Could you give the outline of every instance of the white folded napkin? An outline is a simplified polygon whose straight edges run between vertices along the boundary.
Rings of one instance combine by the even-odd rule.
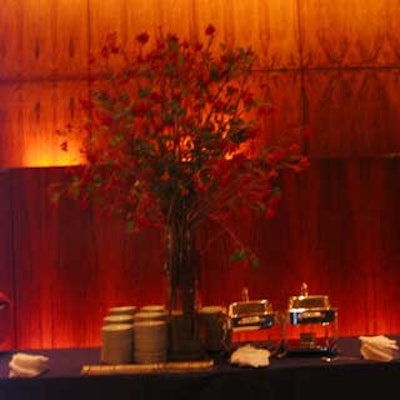
[[[40,355],[36,355],[18,352],[13,355],[9,364],[10,371],[9,372],[9,377],[34,377],[39,375],[49,369],[47,364],[49,359],[47,356]]]
[[[399,347],[395,340],[382,335],[376,336],[359,336],[361,343],[360,352],[364,359],[380,361],[391,361],[394,359],[399,358]]]
[[[242,366],[250,366],[255,367],[268,366],[269,364],[270,350],[257,348],[249,344],[240,347],[232,353],[230,357],[230,363],[235,364]]]

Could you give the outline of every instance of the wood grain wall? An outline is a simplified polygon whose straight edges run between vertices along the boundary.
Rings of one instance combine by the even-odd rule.
[[[284,198],[275,219],[268,221],[241,221],[237,226],[261,255],[261,265],[258,271],[235,268],[227,262],[230,249],[226,242],[219,242],[203,257],[202,290],[204,304],[225,303],[238,299],[243,285],[248,285],[251,297],[267,297],[279,308],[285,307],[287,296],[297,293],[303,279],[309,283],[310,291],[328,294],[339,309],[340,334],[374,334],[400,331],[400,321],[398,316],[400,239],[399,218],[400,84],[399,0],[333,0],[213,0],[3,0],[0,10],[0,169],[0,223],[0,290],[11,299],[11,306],[0,314],[0,324],[9,334],[0,344],[4,347],[60,347],[98,344],[101,319],[109,306],[121,303],[143,304],[164,299],[158,232],[143,232],[135,237],[126,236],[120,223],[110,220],[91,207],[83,210],[76,203],[64,201],[57,210],[50,206],[46,192],[49,182],[63,177],[63,165],[77,162],[79,143],[67,154],[61,151],[55,131],[69,121],[80,119],[78,100],[88,90],[85,81],[89,68],[88,57],[99,49],[106,34],[115,30],[128,47],[132,37],[145,29],[153,36],[160,27],[193,40],[201,38],[204,27],[211,22],[217,27],[218,39],[234,45],[252,45],[260,56],[261,65],[256,77],[265,83],[265,94],[276,104],[278,112],[266,125],[266,137],[277,134],[287,124],[312,123],[315,133],[305,145],[313,163],[309,172],[298,176],[285,175],[283,185]],[[212,227],[204,226],[201,232],[203,238],[209,237]]]

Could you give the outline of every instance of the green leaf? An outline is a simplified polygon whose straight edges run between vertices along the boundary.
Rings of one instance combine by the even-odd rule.
[[[245,260],[247,257],[247,253],[245,249],[243,248],[236,251],[232,254],[230,258],[230,262],[233,263],[239,262]]]
[[[259,260],[258,258],[254,256],[253,258],[252,256],[250,263],[251,261],[251,266],[255,269],[259,267]]]
[[[144,98],[146,97],[151,93],[152,89],[151,87],[143,87],[145,88],[140,88],[138,92],[140,98]]]
[[[219,74],[218,67],[214,64],[211,65],[210,73],[210,77],[211,81],[214,81],[218,80],[219,76]]]
[[[133,233],[135,229],[135,224],[133,220],[131,219],[129,219],[125,221],[125,225],[126,231],[128,234],[131,233]]]

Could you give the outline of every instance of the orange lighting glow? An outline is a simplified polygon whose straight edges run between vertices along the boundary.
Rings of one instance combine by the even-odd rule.
[[[68,166],[77,165],[83,163],[84,159],[79,149],[80,147],[79,143],[69,142],[66,150],[61,149],[63,140],[62,138],[58,138],[56,143],[52,140],[47,141],[39,140],[25,147],[24,150],[22,163],[24,167],[40,167],[63,166]],[[43,137],[49,136],[44,134]]]

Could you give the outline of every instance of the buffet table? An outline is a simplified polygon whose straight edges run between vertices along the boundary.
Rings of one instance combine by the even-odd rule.
[[[49,357],[49,371],[35,378],[8,378],[8,363],[15,352],[5,352],[0,355],[0,400],[71,400],[104,399],[113,400],[144,399],[148,400],[157,399],[207,399],[264,399],[343,399],[348,398],[376,400],[388,393],[396,393],[400,383],[400,361],[382,362],[365,360],[360,357],[358,338],[341,338],[338,344],[339,356],[335,361],[328,362],[320,357],[312,356],[272,358],[269,366],[260,368],[239,367],[220,360],[211,369],[174,373],[158,372],[121,375],[83,376],[81,372],[83,365],[99,364],[100,348],[33,350],[25,351],[32,354],[43,354]]]

